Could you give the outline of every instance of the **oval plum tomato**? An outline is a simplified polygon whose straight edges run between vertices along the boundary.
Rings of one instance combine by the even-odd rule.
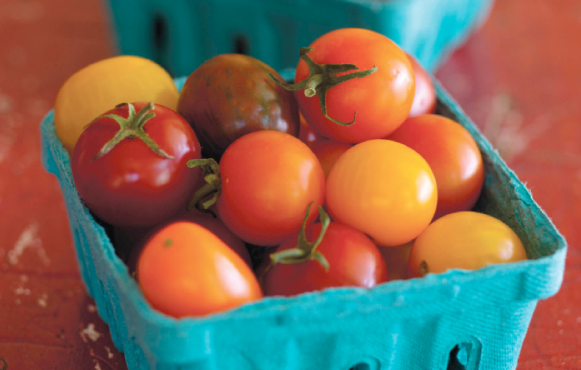
[[[431,273],[440,273],[450,269],[466,269],[471,270],[478,269],[490,264],[514,262],[527,259],[526,251],[520,239],[510,227],[498,219],[482,213],[467,211],[463,211],[446,215],[432,223],[418,236],[411,249],[408,268],[410,277],[419,277]]]
[[[430,114],[435,112],[437,101],[436,92],[430,76],[418,61],[412,56],[408,54],[408,56],[413,67],[415,78],[415,91],[413,103],[409,115],[411,117],[423,114]]]
[[[299,229],[308,206],[313,203],[312,208],[323,204],[325,191],[324,173],[317,158],[307,146],[296,137],[277,131],[266,130],[250,133],[238,139],[227,148],[220,162],[219,169],[221,180],[221,193],[217,198],[216,209],[221,220],[237,235],[245,242],[259,246],[276,246]],[[310,218],[314,222],[315,214]]]
[[[235,252],[252,268],[252,263],[250,255],[243,241],[231,231],[218,219],[209,214],[196,211],[182,211],[168,220],[146,231],[142,229],[121,229],[120,232],[124,232],[127,238],[134,241],[131,250],[127,263],[130,274],[136,272],[137,262],[140,255],[148,240],[155,234],[165,227],[172,223],[182,221],[194,223],[204,227],[216,235],[222,241]]]
[[[438,203],[435,216],[437,218],[449,213],[472,209],[479,198],[484,180],[484,173],[482,157],[479,149],[475,141],[468,131],[458,123],[448,118],[438,115],[421,115],[408,119],[393,133],[386,138],[401,143],[411,148],[420,154],[429,164],[434,174],[438,188]]]
[[[140,227],[152,226],[165,220],[185,208],[196,187],[201,175],[201,171],[187,168],[187,161],[201,158],[200,145],[194,132],[185,120],[172,110],[161,105],[141,103],[121,105],[96,118],[82,133],[75,147],[71,161],[71,168],[74,181],[80,196],[88,208],[100,219],[115,226]]]
[[[269,296],[276,295],[290,296],[302,293],[315,291],[331,287],[356,287],[371,288],[378,284],[387,281],[388,275],[385,264],[378,248],[365,234],[351,227],[338,223],[330,222],[327,215],[321,211],[321,223],[306,225],[300,232],[288,239],[267,256],[266,266],[263,270],[262,283],[265,295]]]
[[[347,150],[353,146],[352,144],[330,140],[322,138],[313,142],[310,147],[313,152],[317,157],[322,167],[326,178],[328,178],[328,174],[330,173],[332,167],[338,158]]]
[[[293,93],[278,85],[270,78],[270,74],[282,78],[273,68],[250,56],[238,54],[222,54],[209,59],[195,70],[187,79],[179,97],[177,110],[191,125],[198,136],[203,149],[204,157],[210,157],[219,160],[225,149],[236,139],[248,133],[260,130],[276,130],[298,137],[299,133],[299,115],[298,106]]]
[[[155,234],[146,244],[139,258],[137,268],[139,279],[139,285],[146,299],[155,309],[174,317],[201,316],[230,309],[245,303],[260,299],[263,295],[257,279],[248,265],[231,249],[214,234],[200,225],[188,222],[176,222],[168,225]]]
[[[404,145],[388,140],[376,139],[357,144],[345,152],[335,163],[327,179],[326,194],[326,206],[335,221],[348,225],[367,234],[380,246],[398,246],[413,240],[432,220],[437,204],[437,188],[434,176],[427,162],[416,152]]]
[[[348,76],[355,77],[328,88],[323,84],[317,86],[317,97],[307,97],[303,91],[296,91],[299,107],[306,120],[317,133],[334,140],[352,143],[358,143],[366,140],[383,138],[397,128],[409,114],[414,99],[415,83],[413,67],[405,52],[387,37],[373,31],[363,29],[347,28],[332,31],[318,38],[308,47],[301,51],[301,58],[296,69],[295,84],[299,84],[307,79],[329,81],[340,81]],[[319,74],[310,76],[311,72],[306,61],[307,57],[320,66],[330,65],[328,77],[323,77]],[[327,117],[322,111],[321,103],[324,99]],[[348,69],[344,63],[354,65],[357,69]],[[368,75],[361,73],[367,71],[371,71],[376,67],[376,71]],[[346,124],[356,121],[348,126],[339,124],[333,120]],[[341,68],[332,65],[344,64]]]

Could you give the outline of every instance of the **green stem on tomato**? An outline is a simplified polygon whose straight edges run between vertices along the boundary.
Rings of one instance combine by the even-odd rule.
[[[91,161],[96,160],[109,152],[120,142],[126,138],[130,139],[137,138],[143,141],[152,151],[164,158],[168,159],[172,159],[173,157],[160,148],[156,142],[145,132],[144,127],[145,123],[155,116],[154,110],[155,106],[151,101],[137,113],[133,105],[129,103],[119,104],[116,108],[127,105],[129,110],[128,118],[124,118],[116,114],[111,114],[101,115],[91,122],[87,127],[97,120],[103,118],[110,118],[119,124],[120,128],[116,135],[104,145]]]
[[[263,278],[267,271],[268,271],[277,264],[293,264],[305,262],[313,260],[317,261],[327,272],[330,267],[326,258],[317,248],[323,239],[329,225],[331,221],[328,215],[321,206],[318,206],[319,215],[320,215],[321,230],[316,240],[312,243],[307,240],[306,233],[306,227],[308,218],[310,214],[310,208],[313,203],[311,202],[308,206],[306,212],[297,240],[297,244],[294,248],[286,249],[279,252],[272,253],[270,256],[270,262],[260,276],[260,280],[262,283]]]
[[[190,211],[197,209],[203,212],[213,213],[209,208],[214,204],[215,204],[221,192],[221,181],[219,165],[213,158],[209,158],[205,159],[197,159],[188,161],[187,164],[188,168],[201,167],[206,184],[196,191],[194,195],[187,205],[187,210]]]
[[[311,47],[306,48],[304,47],[300,49],[300,58],[305,61],[309,69],[309,76],[304,80],[295,84],[289,84],[280,81],[271,74],[269,75],[277,84],[290,91],[294,91],[305,90],[305,96],[310,97],[317,95],[319,99],[321,111],[326,118],[337,124],[344,126],[349,126],[355,123],[357,112],[355,112],[353,121],[345,123],[330,117],[327,112],[326,99],[326,94],[328,90],[342,83],[355,78],[363,78],[375,72],[378,68],[375,66],[371,69],[335,76],[338,74],[360,69],[355,64],[319,64],[315,62],[306,54],[314,49]]]

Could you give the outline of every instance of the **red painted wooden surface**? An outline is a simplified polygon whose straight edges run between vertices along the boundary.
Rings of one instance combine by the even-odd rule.
[[[115,349],[107,327],[100,318],[80,279],[61,192],[55,177],[44,172],[40,160],[39,122],[53,104],[58,89],[68,76],[89,63],[115,54],[105,10],[99,0],[1,0],[0,5],[0,358],[6,359],[10,369],[126,369],[123,355]],[[519,359],[518,369],[581,369],[581,230],[578,226],[581,202],[581,39],[581,2],[573,0],[498,0],[489,19],[438,71],[437,76],[499,150],[568,240],[569,246],[564,284],[557,295],[538,304]]]

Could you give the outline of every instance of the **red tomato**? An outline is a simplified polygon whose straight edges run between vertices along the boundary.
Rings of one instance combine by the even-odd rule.
[[[260,299],[263,295],[257,280],[249,266],[231,249],[214,234],[202,226],[188,222],[176,222],[168,225],[155,234],[146,244],[139,258],[137,269],[139,277],[139,284],[145,297],[155,309],[174,317],[201,316],[230,309],[245,303]]]
[[[321,138],[315,141],[311,144],[311,149],[316,156],[319,160],[323,169],[326,178],[327,178],[334,164],[341,155],[346,151],[353,146],[352,144],[330,140]]]
[[[351,123],[356,118],[356,122],[348,126],[342,126],[325,117],[321,110],[320,97],[307,97],[303,91],[296,91],[299,108],[307,121],[316,132],[331,139],[351,143],[358,143],[366,140],[383,138],[397,128],[409,114],[414,98],[415,84],[413,67],[405,52],[387,37],[375,32],[363,29],[348,28],[333,31],[321,36],[309,46],[313,49],[305,54],[319,65],[328,64],[354,64],[360,72],[378,67],[376,71],[364,77],[350,79],[328,89],[325,96],[327,116],[343,123]],[[295,83],[300,83],[309,77],[309,68],[302,58],[296,68]],[[342,75],[356,72],[352,70]]]
[[[118,226],[140,227],[153,225],[165,220],[184,208],[196,187],[201,174],[200,169],[192,170],[187,168],[186,163],[190,160],[200,158],[200,145],[194,132],[186,121],[173,111],[161,105],[153,105],[150,109],[147,103],[133,103],[119,106],[107,112],[92,122],[84,131],[75,146],[71,160],[72,175],[79,194],[88,208],[97,216],[107,223]],[[114,145],[110,151],[97,158],[97,154],[115,136],[127,131],[120,130],[120,124],[115,120],[126,121],[130,117],[133,125],[145,122],[141,129],[143,140],[136,136],[137,128]],[[144,142],[153,142],[150,147]],[[157,145],[161,151],[155,151]]]
[[[264,268],[265,272],[262,278],[262,285],[266,296],[278,295],[290,296],[306,292],[310,292],[332,287],[344,287],[348,286],[370,288],[387,280],[387,270],[378,247],[364,234],[348,226],[331,221],[322,239],[316,248],[316,252],[321,254],[328,263],[328,271],[319,261],[312,259],[296,263],[278,263],[269,268]],[[322,229],[321,223],[307,225],[305,231],[306,240],[313,242],[318,238]],[[298,236],[294,235],[287,240],[272,253],[266,256],[268,257],[297,247]],[[266,260],[266,266],[271,261]]]
[[[421,115],[407,120],[392,134],[386,138],[401,143],[415,150],[428,162],[434,174],[438,190],[438,201],[435,218],[454,212],[472,209],[478,199],[482,188],[484,177],[483,163],[480,151],[475,141],[467,130],[453,120],[437,115]]]
[[[526,251],[520,239],[510,227],[501,221],[486,214],[469,211],[464,211],[446,215],[430,224],[418,237],[411,248],[408,267],[410,277],[420,277],[430,273],[442,273],[449,269],[465,269],[472,270],[481,268],[491,264],[514,262],[527,259]]]
[[[436,108],[437,101],[436,92],[429,74],[414,57],[408,54],[408,56],[413,67],[415,78],[415,93],[413,102],[409,116],[411,117],[426,114],[434,113]]]
[[[203,213],[195,210],[193,211],[183,211],[172,217],[167,221],[151,229],[145,231],[142,229],[124,229],[119,231],[125,234],[127,238],[134,241],[128,261],[129,274],[131,274],[136,271],[137,263],[139,257],[148,240],[156,233],[170,224],[175,222],[184,221],[191,222],[202,226],[212,232],[234,251],[252,268],[252,264],[250,254],[243,241],[233,233],[218,219],[209,214]]]
[[[300,121],[299,139],[310,147],[314,142],[318,139],[316,134],[310,126],[305,120],[303,115],[299,113]]]
[[[317,158],[305,144],[291,135],[276,131],[266,130],[251,133],[241,137],[231,144],[225,152],[220,162],[221,192],[217,200],[216,209],[221,220],[237,235],[246,242],[259,246],[276,246],[300,228],[305,211],[311,202],[315,208],[323,203],[325,191],[324,173]]]

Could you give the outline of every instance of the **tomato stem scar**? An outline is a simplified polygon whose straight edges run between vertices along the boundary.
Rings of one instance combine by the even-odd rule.
[[[187,205],[187,210],[190,211],[197,209],[203,212],[210,213],[215,217],[213,213],[209,208],[214,204],[215,204],[221,192],[221,181],[219,165],[213,158],[209,158],[205,159],[197,159],[188,161],[186,165],[190,168],[201,167],[204,175],[205,185],[197,191]]]
[[[428,265],[426,261],[422,261],[419,266],[420,272],[421,275],[424,276],[429,272]]]
[[[129,111],[127,120],[117,114],[111,114],[101,115],[91,122],[87,127],[97,120],[104,118],[110,118],[119,124],[120,128],[114,137],[103,146],[96,156],[91,159],[91,161],[96,160],[110,151],[120,142],[125,138],[130,139],[137,138],[144,142],[149,148],[162,157],[168,159],[172,159],[173,157],[160,148],[156,142],[144,131],[144,124],[156,115],[153,111],[155,109],[155,105],[151,102],[136,113],[134,106],[130,103],[123,103],[115,107],[118,108],[127,106]]]
[[[295,91],[304,90],[305,96],[310,97],[317,95],[320,103],[321,111],[325,117],[333,122],[343,126],[350,126],[356,122],[357,111],[355,112],[353,122],[345,123],[330,117],[327,112],[326,101],[326,94],[328,90],[342,83],[352,79],[365,77],[377,71],[378,67],[374,66],[373,68],[366,70],[344,74],[340,76],[336,76],[337,74],[360,69],[355,64],[319,64],[313,61],[307,53],[314,49],[311,47],[302,47],[300,50],[300,58],[305,61],[309,69],[309,76],[304,80],[295,84],[288,84],[280,81],[271,74],[269,75],[277,84],[290,91]]]
[[[170,238],[166,239],[165,239],[163,243],[164,247],[169,247],[173,245],[173,240]]]
[[[3,359],[5,358],[0,358],[0,362],[2,363],[2,367],[1,365],[0,370],[8,370],[8,364],[7,360]]]

